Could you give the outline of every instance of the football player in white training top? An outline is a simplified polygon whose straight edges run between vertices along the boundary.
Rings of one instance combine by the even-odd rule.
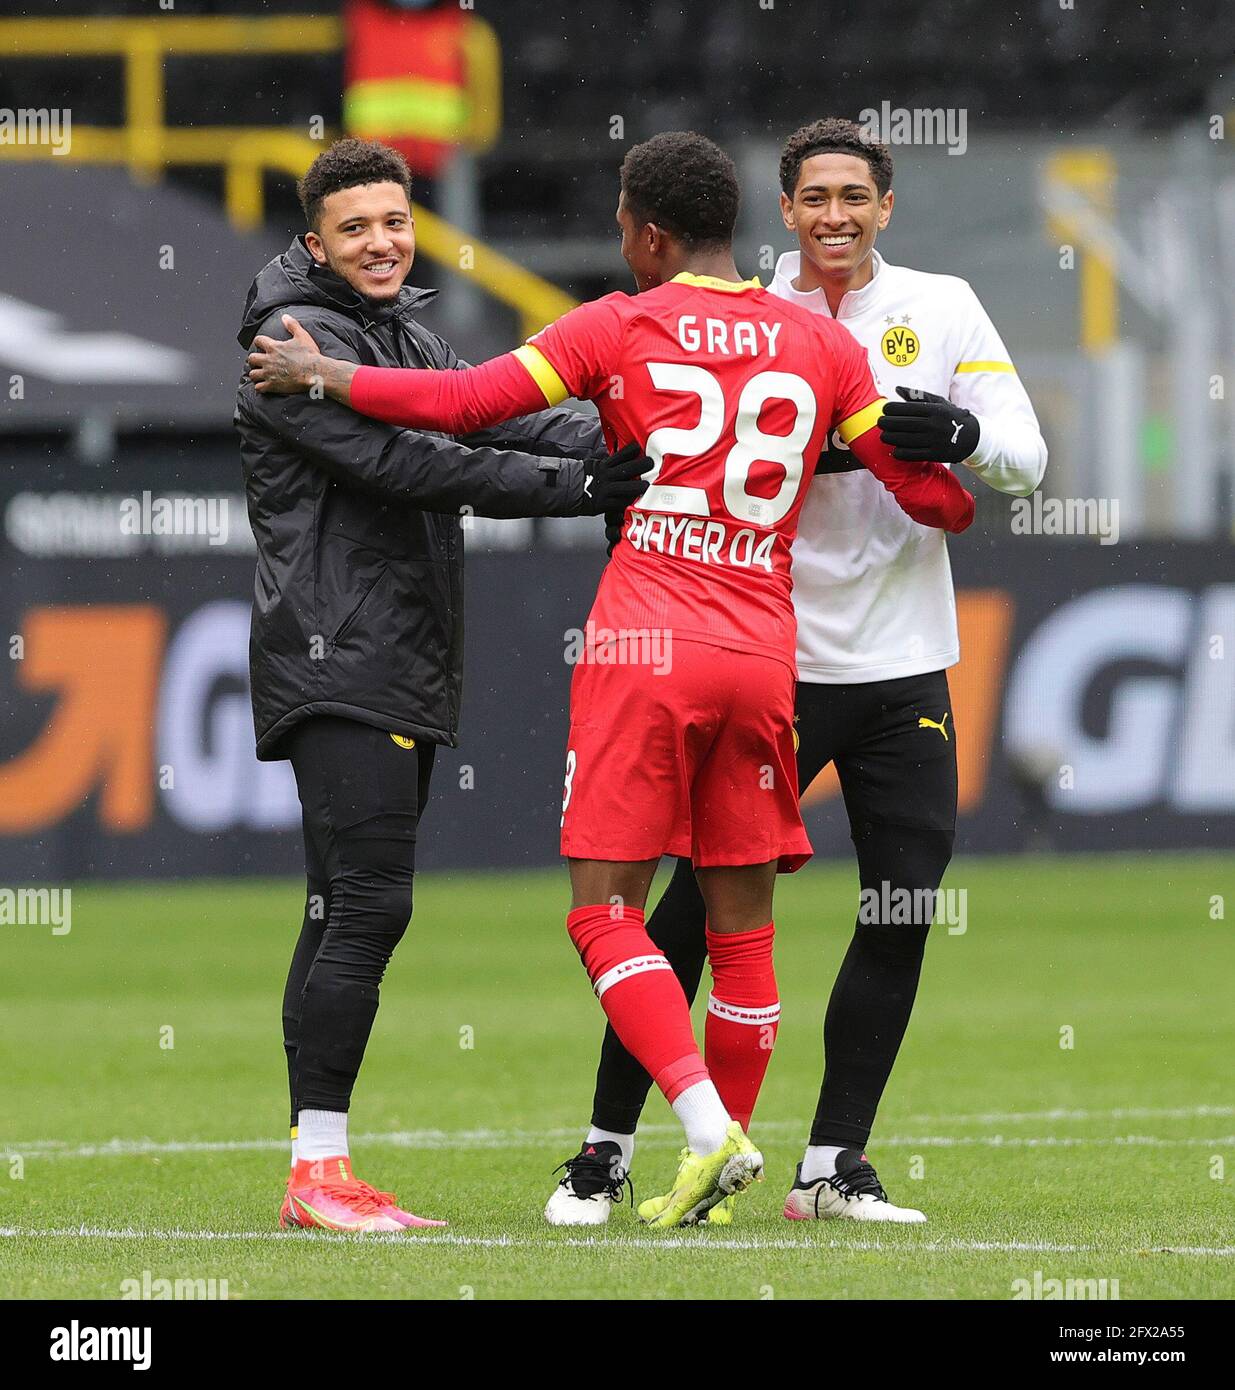
[[[923,1213],[891,1203],[864,1151],[913,1006],[930,922],[929,903],[952,855],[957,799],[956,738],[946,673],[959,659],[955,601],[944,533],[914,523],[834,436],[809,489],[792,554],[799,680],[796,697],[799,785],[804,791],[828,762],[835,763],[855,844],[864,904],[827,1008],[824,1026],[825,1073],[808,1145],[784,1204],[785,1217],[922,1222]],[[888,264],[874,248],[893,211],[892,160],[886,147],[868,140],[855,123],[831,117],[798,130],[786,142],[780,164],[782,215],[800,248],[779,258],[772,292],[844,325],[866,349],[880,393],[889,399],[879,426],[899,458],[945,460],[1003,493],[1026,496],[1041,482],[1048,455],[1030,402],[995,326],[966,280]],[[631,1166],[636,1125],[651,1082],[609,1029],[602,1050],[590,1130],[545,1209],[553,1224],[598,1224],[605,1221]],[[705,959],[705,910],[688,863],[682,861],[647,926],[693,999]],[[732,1219],[731,1202],[711,1209],[712,1224]],[[903,902],[916,905],[909,923],[898,909]]]

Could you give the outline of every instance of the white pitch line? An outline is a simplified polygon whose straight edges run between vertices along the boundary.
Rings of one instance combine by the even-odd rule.
[[[1102,1111],[1079,1109],[1052,1109],[1048,1111],[988,1111],[971,1115],[904,1115],[896,1122],[902,1125],[1018,1125],[1033,1120],[1211,1119],[1235,1114],[1235,1105],[1187,1105],[1168,1108],[1135,1105]],[[107,1140],[99,1144],[82,1144],[72,1148],[64,1138],[42,1138],[21,1144],[0,1145],[0,1158],[13,1154],[46,1156],[46,1150],[63,1150],[65,1158],[96,1158],[105,1154],[176,1154],[194,1154],[287,1147],[285,1138],[259,1138],[235,1140]],[[574,1140],[587,1126],[536,1130],[498,1129],[442,1130],[396,1130],[360,1136],[374,1144],[407,1144],[417,1147],[456,1145],[481,1148],[499,1144],[538,1143],[543,1140]],[[796,1134],[804,1131],[799,1120],[766,1120],[757,1126],[760,1134]],[[669,1135],[677,1140],[682,1130],[667,1123],[645,1123],[637,1129],[642,1140]],[[871,1148],[905,1141],[875,1136]]]
[[[189,1141],[115,1140],[69,1147],[67,1141],[52,1139],[0,1145],[0,1158],[16,1155],[27,1157],[75,1157],[130,1156],[148,1153],[196,1153],[282,1150],[288,1146],[286,1138],[266,1138],[249,1140]],[[355,1141],[419,1149],[496,1148],[511,1145],[535,1145],[577,1140],[584,1130],[582,1126],[535,1130],[479,1128],[454,1131],[427,1129],[357,1135]],[[1092,1121],[1137,1118],[1209,1118],[1235,1115],[1235,1106],[1202,1105],[1172,1108],[1130,1107],[1105,1110],[1063,1109],[1023,1112],[993,1112],[946,1115],[916,1115],[904,1117],[899,1123],[928,1124],[1010,1124],[1032,1121]],[[1084,1144],[1230,1144],[1231,1138],[1157,1140],[1145,1137],[1107,1138],[1070,1137],[938,1136],[931,1138],[876,1137],[869,1146],[946,1145],[977,1143],[1009,1147]],[[654,1142],[666,1135],[676,1146],[681,1129],[670,1123],[645,1123],[639,1127],[639,1139]],[[796,1121],[765,1121],[756,1126],[760,1135],[805,1135],[803,1123]]]
[[[1099,1110],[1058,1108],[1036,1111],[903,1116],[895,1123],[928,1125],[1011,1124],[1033,1121],[1091,1121],[1152,1118],[1175,1119],[1235,1116],[1235,1105],[1200,1105],[1173,1108],[1127,1107]],[[66,1140],[50,1139],[0,1146],[0,1157],[15,1155],[48,1157],[57,1149],[66,1157],[128,1156],[144,1153],[184,1153],[275,1150],[288,1147],[286,1138],[245,1140],[193,1141],[113,1140],[71,1147]],[[455,1131],[431,1129],[377,1133],[358,1136],[357,1141],[416,1148],[481,1148],[578,1140],[585,1126],[533,1130],[480,1128]],[[870,1146],[934,1143],[986,1142],[1010,1145],[1017,1142],[1028,1145],[1063,1143],[1063,1139],[1005,1138],[973,1139],[945,1137],[926,1140],[874,1136]],[[800,1121],[760,1121],[757,1132],[770,1135],[804,1135],[807,1127]],[[646,1141],[669,1135],[676,1144],[681,1129],[670,1123],[644,1123],[639,1126],[639,1138]],[[1185,1139],[1156,1141],[1145,1139],[1143,1143],[1227,1143],[1231,1140]],[[1125,1140],[1100,1140],[1078,1137],[1080,1142],[1129,1142]]]
[[[1225,1148],[1235,1145],[1235,1135],[1212,1137],[1159,1137],[1130,1134],[1116,1137],[993,1135],[895,1135],[876,1138],[870,1148],[985,1147],[993,1148],[1106,1147],[1196,1147]],[[357,1145],[386,1146],[423,1151],[454,1151],[498,1149],[508,1147],[540,1147],[579,1139],[578,1129],[532,1130],[477,1129],[454,1131],[428,1129],[358,1134],[351,1141]],[[141,1156],[148,1154],[187,1154],[285,1150],[287,1140],[268,1139],[196,1141],[115,1140],[69,1147],[58,1142],[50,1144],[7,1145],[0,1149],[0,1161],[13,1157],[61,1159]],[[651,1147],[677,1146],[681,1139],[675,1127],[655,1124],[639,1131],[645,1144]],[[798,1129],[784,1122],[757,1126],[759,1135]]]
[[[969,1114],[937,1115],[915,1115],[904,1117],[900,1123],[929,1124],[985,1124],[1016,1123],[1032,1121],[1083,1121],[1109,1119],[1150,1118],[1164,1118],[1169,1119],[1219,1117],[1235,1115],[1235,1105],[1199,1105],[1197,1106],[1164,1108],[1146,1107],[1124,1107],[1102,1110],[1059,1108],[1026,1112],[992,1112]]]
[[[0,1227],[0,1238],[57,1239],[154,1240],[196,1242],[267,1241],[314,1241],[444,1246],[470,1248],[532,1248],[546,1250],[562,1245],[578,1249],[731,1251],[754,1250],[782,1251],[839,1250],[910,1253],[1091,1253],[1128,1258],[1154,1254],[1209,1258],[1235,1258],[1235,1247],[1132,1247],[1124,1248],[1028,1241],[973,1241],[956,1238],[922,1241],[909,1238],[903,1243],[868,1240],[688,1236],[543,1239],[524,1237],[477,1237],[449,1233],[412,1235],[403,1233],[360,1235],[319,1232],[142,1230],[130,1227],[114,1229],[83,1226],[79,1228],[49,1229]]]

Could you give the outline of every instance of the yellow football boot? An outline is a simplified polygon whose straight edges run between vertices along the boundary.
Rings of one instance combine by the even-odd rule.
[[[732,1204],[726,1200],[763,1178],[763,1157],[736,1122],[731,1122],[725,1143],[713,1153],[699,1156],[688,1149],[682,1151],[678,1171],[669,1194],[648,1199],[639,1205],[638,1214],[646,1224],[660,1228],[694,1225],[705,1219],[723,1202],[729,1207],[724,1216],[718,1215],[717,1224],[726,1224],[732,1220]]]

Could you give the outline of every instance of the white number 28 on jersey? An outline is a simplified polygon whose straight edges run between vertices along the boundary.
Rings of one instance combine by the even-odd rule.
[[[723,489],[724,507],[735,520],[770,528],[784,518],[794,506],[804,475],[804,452],[814,428],[818,408],[814,392],[802,376],[771,370],[759,373],[746,382],[739,398],[734,429],[736,443],[726,456]],[[725,400],[719,380],[711,371],[693,364],[649,362],[647,366],[654,388],[661,391],[689,393],[698,397],[701,405],[699,423],[691,428],[660,427],[649,436],[645,450],[656,464],[649,475],[650,486],[637,505],[640,509],[698,516],[711,515],[705,488],[657,483],[664,455],[690,458],[707,452],[719,442],[725,421]],[[758,459],[782,465],[786,473],[779,489],[771,499],[753,496],[746,491],[751,467]],[[768,400],[785,399],[797,408],[793,427],[787,435],[768,435],[759,428],[759,415]]]

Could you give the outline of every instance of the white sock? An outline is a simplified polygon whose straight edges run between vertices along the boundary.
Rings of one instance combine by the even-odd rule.
[[[687,1147],[696,1154],[704,1155],[713,1153],[725,1143],[731,1118],[726,1110],[712,1081],[708,1079],[687,1087],[672,1103],[672,1110],[685,1127]]]
[[[836,1158],[843,1150],[843,1146],[808,1146],[805,1151],[801,1173],[801,1181],[807,1183],[834,1176],[836,1172]]]
[[[349,1156],[346,1112],[299,1110],[298,1117],[296,1152],[299,1159],[311,1162],[337,1156]]]
[[[592,1125],[589,1129],[585,1138],[585,1144],[593,1144],[603,1142],[609,1142],[617,1144],[620,1148],[622,1166],[629,1172],[631,1168],[635,1146],[635,1135],[609,1131]]]
[[[291,1134],[291,1165],[294,1168],[298,1159],[298,1141],[297,1130],[293,1128]]]

